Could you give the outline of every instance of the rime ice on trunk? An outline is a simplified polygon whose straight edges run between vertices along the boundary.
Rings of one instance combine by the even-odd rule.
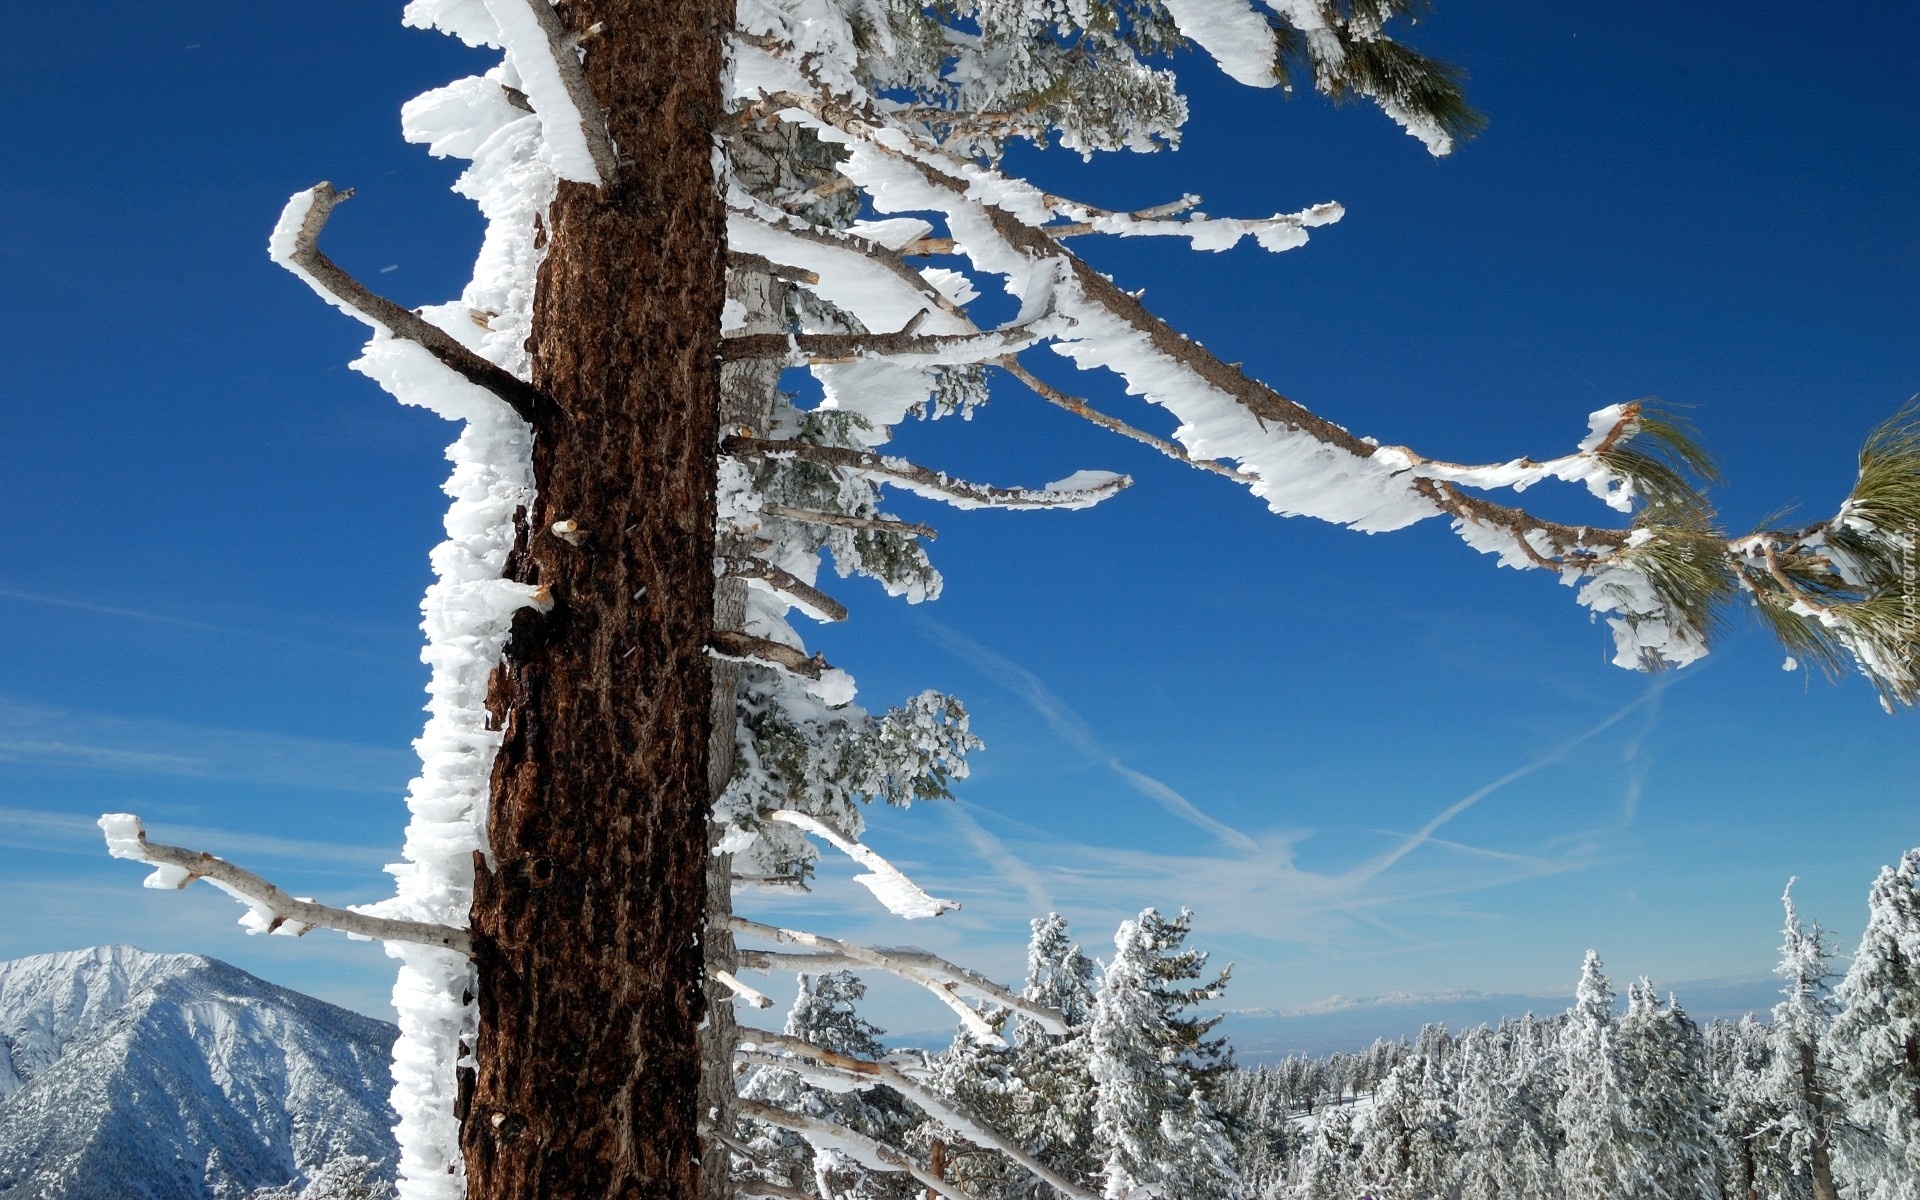
[[[491,1198],[694,1197],[699,1175],[696,1098],[707,858],[715,453],[724,254],[712,135],[720,110],[721,52],[732,6],[720,0],[644,6],[631,0],[575,0],[563,14],[576,33],[600,26],[584,65],[614,144],[636,161],[605,186],[563,183],[547,216],[548,245],[533,309],[532,380],[561,410],[534,430],[535,501],[524,522],[509,574],[550,590],[553,611],[517,621],[489,701],[502,730],[488,829],[492,858],[477,871],[473,914],[480,1015],[475,1072],[462,1129],[472,1195]]]

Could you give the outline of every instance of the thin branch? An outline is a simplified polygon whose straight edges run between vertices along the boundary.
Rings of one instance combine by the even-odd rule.
[[[606,119],[588,81],[576,47],[598,30],[575,36],[565,26],[549,0],[483,0],[504,34],[521,27],[507,7],[530,13],[544,42],[545,60],[551,64],[574,112],[582,139],[603,187],[613,184],[619,173],[618,158],[607,130]],[[533,50],[522,42],[511,45],[516,54],[514,64],[528,87],[534,87],[540,65],[528,60]],[[549,123],[557,114],[541,112],[542,128],[550,140],[553,136]]]
[[[789,282],[810,285],[819,283],[820,277],[816,272],[775,262],[766,256],[740,251],[728,251],[728,266],[734,270],[764,274]]]
[[[394,337],[417,344],[461,377],[501,398],[524,420],[537,426],[542,418],[563,414],[545,393],[483,358],[425,319],[372,292],[335,264],[317,248],[317,239],[335,206],[354,195],[351,189],[341,191],[324,181],[288,200],[269,244],[270,257],[306,282],[313,290],[341,310]]]
[[[822,655],[816,653],[809,656],[799,649],[768,639],[732,630],[715,630],[707,637],[710,649],[722,657],[774,668],[817,681],[831,668]]]
[[[790,825],[821,838],[872,873],[854,880],[867,887],[889,910],[906,919],[937,916],[946,911],[961,908],[960,903],[932,897],[884,858],[864,844],[811,815],[791,810],[782,809],[763,812],[764,819]]]
[[[762,1010],[773,1007],[774,1003],[772,999],[741,981],[729,971],[716,968],[709,971],[713,978],[731,990],[735,996]]]
[[[869,947],[803,931],[781,928],[735,915],[729,918],[729,927],[735,933],[761,938],[778,944],[803,946],[820,954],[810,955],[771,951],[741,950],[741,961],[751,970],[794,970],[810,972],[838,967],[818,964],[831,961],[884,970],[952,998],[962,991],[1006,1008],[1055,1035],[1069,1032],[1061,1013],[1027,999],[981,975],[916,947]]]
[[[758,580],[766,584],[776,593],[790,600],[810,616],[822,621],[835,622],[845,620],[849,613],[843,604],[774,564],[750,555],[722,555],[715,560],[718,573],[724,577]]]
[[[782,1055],[803,1057],[840,1077],[867,1081],[869,1086],[884,1084],[904,1096],[929,1115],[977,1145],[1001,1153],[1071,1200],[1097,1200],[1096,1195],[1076,1186],[956,1102],[923,1085],[891,1065],[847,1055],[792,1036],[742,1028],[739,1057],[759,1065],[792,1068],[791,1061],[783,1061]],[[757,1047],[767,1047],[782,1053],[757,1052]]]
[[[735,435],[722,440],[722,452],[736,457],[793,458],[854,471],[895,482],[918,494],[963,507],[990,507],[1016,509],[1081,508],[1102,501],[1131,485],[1131,479],[1123,475],[1107,475],[1091,486],[1059,489],[1002,488],[959,480],[898,458],[842,447],[824,446],[792,441],[775,441]]]
[[[995,361],[998,365],[1048,402],[1075,414],[1103,428],[1147,445],[1170,457],[1189,465],[1210,471],[1242,483],[1254,483],[1256,478],[1226,464],[1193,456],[1178,444],[1149,433],[1090,407],[1085,401],[1062,392],[1032,374],[1011,355]]]
[[[810,891],[805,879],[799,875],[789,874],[736,874],[730,876],[730,882],[736,886],[759,888],[769,890],[787,890],[803,892]]]
[[[868,1168],[909,1174],[923,1185],[948,1200],[972,1200],[966,1194],[927,1170],[901,1151],[842,1127],[787,1111],[761,1102],[743,1098],[738,1101],[738,1111],[741,1115],[800,1134],[819,1149],[831,1149],[855,1158]]]
[[[761,510],[765,514],[787,520],[813,524],[889,531],[921,537],[931,540],[937,539],[937,531],[927,525],[886,517],[864,517],[813,510],[805,510],[774,503],[763,503]]]
[[[98,820],[112,857],[150,864],[157,868],[144,883],[152,888],[182,888],[202,877],[250,907],[251,913],[242,923],[259,932],[273,933],[285,929],[299,936],[312,928],[324,927],[381,941],[421,944],[472,954],[471,934],[466,930],[430,923],[390,919],[324,905],[292,896],[260,876],[207,853],[148,841],[142,822],[133,814],[106,814]]]
[[[722,339],[722,360],[779,359],[792,366],[846,364],[874,357],[906,358],[924,365],[970,365],[991,362],[1004,354],[1033,346],[1048,335],[1030,324],[989,331],[919,335],[913,332],[924,317],[924,309],[904,330],[888,333],[769,333],[732,335]]]
[[[936,288],[897,252],[856,234],[815,225],[793,214],[769,215],[729,200],[729,239],[736,242],[748,233],[768,233],[849,258],[863,268],[879,267],[893,277],[902,290],[912,293],[916,300],[944,312],[958,323],[962,332],[975,331],[976,327],[965,309]]]
[[[734,1191],[744,1195],[766,1197],[770,1200],[820,1200],[803,1190],[757,1178],[734,1176],[729,1181]],[[728,1142],[729,1148],[733,1148],[733,1144]]]

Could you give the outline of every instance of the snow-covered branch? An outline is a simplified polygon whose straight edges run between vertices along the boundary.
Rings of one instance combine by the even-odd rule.
[[[1149,446],[1178,461],[1245,483],[1254,483],[1254,478],[1226,464],[1193,456],[1178,444],[1156,436],[1091,407],[1083,400],[1063,392],[1035,376],[1013,357],[1009,356],[999,360],[994,364],[1005,370],[1046,401],[1110,431]]]
[[[741,981],[732,972],[715,968],[709,972],[715,980],[725,986],[736,996],[756,1008],[765,1009],[773,1007],[775,1001]]]
[[[760,1102],[743,1098],[736,1102],[740,1115],[798,1133],[817,1151],[837,1152],[871,1170],[909,1174],[932,1192],[949,1200],[972,1200],[966,1194],[920,1165],[902,1151],[825,1121],[795,1113]]]
[[[844,1054],[795,1037],[743,1028],[737,1060],[795,1071],[804,1078],[818,1072],[868,1087],[884,1085],[901,1094],[927,1114],[978,1146],[999,1152],[1071,1200],[1096,1200],[1096,1195],[1078,1187],[961,1106],[890,1065]]]
[[[809,689],[831,704],[848,702],[852,698],[851,679],[843,672],[830,666],[821,654],[808,655],[802,650],[784,643],[734,630],[715,630],[708,637],[709,650],[720,657],[775,668],[809,681]]]
[[[1035,345],[1048,335],[1045,327],[1028,323],[990,331],[943,334],[917,334],[916,329],[926,312],[922,310],[904,329],[890,333],[774,333],[735,335],[723,339],[722,357],[728,362],[749,359],[780,359],[790,366],[847,364],[864,358],[883,357],[916,365],[976,365],[993,361],[1001,356]]]
[[[292,896],[258,875],[208,853],[148,841],[142,822],[133,814],[104,814],[99,820],[110,856],[155,866],[143,885],[158,889],[177,889],[203,878],[250,908],[242,922],[251,932],[301,935],[313,928],[324,927],[380,941],[412,943],[448,949],[470,956],[473,948],[469,931],[442,925],[385,918],[329,906]]]
[[[809,814],[781,808],[762,814],[769,820],[790,825],[821,838],[867,869],[871,873],[857,876],[854,881],[867,888],[888,910],[905,919],[932,917],[961,906],[958,902],[934,898],[872,849]]]
[[[743,965],[755,971],[791,970],[809,973],[849,968],[878,968],[924,987],[950,1006],[973,1015],[969,1027],[991,1041],[998,1037],[959,996],[963,992],[1008,1009],[1053,1034],[1069,1032],[1060,1013],[1033,1002],[979,974],[914,947],[869,947],[803,931],[782,928],[734,915],[728,925],[737,934],[761,938],[778,944],[804,946],[813,954],[744,949],[740,952]]]
[[[505,401],[523,419],[532,423],[559,410],[543,392],[467,348],[445,331],[416,314],[376,294],[348,274],[318,249],[317,240],[334,207],[354,195],[352,189],[338,190],[324,181],[290,198],[269,240],[271,259],[300,278],[330,304],[375,329],[422,347],[448,369]]]
[[[545,0],[484,0],[533,110],[539,116],[548,162],[561,178],[603,187],[618,175],[617,155],[607,132],[605,118],[587,80],[578,49],[585,39],[568,32],[552,4]]]
[[[845,621],[849,613],[844,605],[780,567],[750,555],[723,555],[716,559],[716,570],[724,577],[754,580],[766,585],[771,591],[794,604],[809,616],[823,622]]]
[[[1110,472],[1083,471],[1043,488],[1006,488],[963,481],[895,457],[854,449],[734,435],[722,440],[721,451],[737,457],[794,458],[857,472],[900,485],[917,494],[963,508],[1068,509],[1089,507],[1132,485],[1130,477]]]
[[[935,540],[938,532],[930,526],[888,517],[864,517],[831,512],[799,509],[777,503],[763,503],[760,511],[770,516],[803,523],[838,526],[847,528],[891,531]]]

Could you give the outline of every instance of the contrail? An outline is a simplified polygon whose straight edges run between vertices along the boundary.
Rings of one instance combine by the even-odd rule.
[[[927,618],[921,618],[932,639],[1021,698],[1037,712],[1059,738],[1081,752],[1089,760],[1105,766],[1137,793],[1157,803],[1173,816],[1203,830],[1239,850],[1258,852],[1258,844],[1244,833],[1204,813],[1188,799],[1164,782],[1128,767],[1102,745],[1085,721],[1031,672],[951,628]]]
[[[1445,808],[1418,831],[1381,856],[1349,873],[1354,882],[1364,882],[1377,876],[1426,842],[1444,825],[1488,796],[1548,766],[1558,763],[1574,750],[1645,706],[1656,705],[1673,677],[1663,676],[1653,681],[1643,694],[1590,728],[1541,756],[1510,771]],[[1634,739],[1627,753],[1631,765],[1645,736],[1644,732]],[[1637,800],[1639,781],[1630,779],[1629,805]]]

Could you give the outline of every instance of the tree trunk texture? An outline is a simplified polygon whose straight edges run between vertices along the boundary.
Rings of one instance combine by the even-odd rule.
[[[1815,1047],[1810,1041],[1800,1045],[1798,1068],[1803,1103],[1814,1116],[1814,1128],[1811,1132],[1809,1171],[1815,1200],[1839,1200],[1833,1173],[1830,1148],[1831,1121],[1827,1112],[1831,1102],[1823,1093],[1818,1080]]]
[[[569,0],[559,12],[574,32],[598,25],[584,64],[624,167],[606,188],[563,183],[548,218],[549,245],[534,304],[533,380],[563,411],[535,430],[536,497],[508,574],[551,590],[550,613],[522,612],[493,686],[492,707],[505,739],[494,769],[488,832],[494,860],[479,867],[472,916],[478,980],[479,1029],[473,1085],[461,1136],[475,1200],[693,1200],[700,1194],[699,1027],[705,1015],[702,927],[707,905],[709,750],[714,674],[705,648],[712,628],[719,327],[724,285],[724,216],[712,159],[730,0]],[[578,523],[574,542],[548,532],[561,519]]]
[[[735,1128],[734,1053],[738,1039],[732,992],[711,978],[711,970],[738,971],[737,949],[726,919],[731,916],[732,856],[710,853],[708,860],[706,959],[709,1017],[701,1032],[701,1075],[699,1109],[702,1123],[724,1133]],[[726,364],[721,370],[720,424],[724,430],[743,424],[758,430],[764,427],[774,407],[780,374],[778,362],[745,361]],[[715,660],[711,713],[710,794],[716,803],[732,779],[737,751],[738,689],[742,668],[738,662]],[[746,307],[749,333],[785,328],[786,286],[765,273],[737,270],[728,282],[728,296]],[[714,625],[717,630],[744,630],[748,587],[744,580],[723,577],[713,585]],[[730,1151],[714,1139],[707,1140],[700,1200],[728,1200],[732,1196]],[[745,546],[721,549],[745,554]]]

